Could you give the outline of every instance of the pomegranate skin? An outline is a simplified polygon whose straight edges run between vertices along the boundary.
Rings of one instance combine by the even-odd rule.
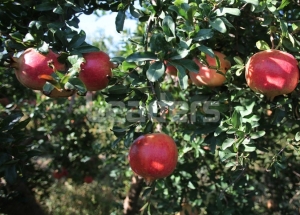
[[[130,166],[133,171],[138,175],[144,178],[146,182],[150,183],[156,179],[161,178],[167,177],[173,172],[176,167],[178,158],[178,151],[175,143],[173,139],[169,136],[165,134],[161,133],[155,133],[143,135],[137,138],[133,143],[130,148],[128,157]]]
[[[246,65],[245,75],[246,81],[249,87],[254,91],[262,94],[266,96],[268,100],[272,101],[275,96],[291,93],[297,86],[299,78],[299,74],[298,63],[296,59],[289,53],[278,50],[271,50],[273,49],[259,52],[253,55],[249,60]]]
[[[92,52],[84,54],[83,55],[84,59],[85,57],[86,62],[81,64],[81,70],[79,74],[79,78],[85,85],[88,91],[96,91],[101,90],[107,87],[109,82],[109,78],[112,77],[112,71],[111,71],[114,67],[113,63],[111,62],[110,61],[110,57],[104,52],[100,51],[98,52]]]
[[[50,60],[57,70],[61,71],[65,70],[65,65],[58,62],[57,58],[59,55],[55,53],[51,50],[49,50],[48,54],[44,55],[39,52],[33,48],[29,48],[22,53],[19,58],[13,57],[11,67],[15,69],[15,74],[20,83],[26,87],[35,90],[42,90],[44,85],[47,82],[44,80],[39,78],[39,75],[45,74],[46,75],[50,75],[53,73],[53,69],[47,65]]]
[[[189,73],[191,80],[196,86],[200,86],[217,87],[223,85],[223,84],[226,79],[224,75],[221,74],[217,73],[219,72],[223,72],[221,73],[225,74],[230,67],[231,67],[231,63],[227,60],[225,59],[226,57],[225,55],[217,51],[214,51],[214,55],[218,57],[220,62],[220,67],[218,71],[217,70],[213,68],[209,68],[209,66],[212,67],[216,67],[217,63],[216,64],[216,59],[206,54],[206,60],[208,64],[208,65],[203,64],[196,58],[194,58],[194,62],[199,66],[199,71],[198,73],[190,72]]]

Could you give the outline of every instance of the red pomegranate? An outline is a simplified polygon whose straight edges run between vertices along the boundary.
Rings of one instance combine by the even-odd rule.
[[[201,63],[198,58],[194,58],[194,62],[199,66],[199,73],[189,72],[190,79],[196,86],[200,86],[217,87],[223,85],[224,81],[226,80],[225,76],[224,76],[227,71],[231,66],[230,62],[224,58],[226,58],[226,56],[220,52],[214,51],[214,55],[217,56],[220,62],[220,66],[217,73],[217,71],[216,66],[217,66],[217,62],[215,58],[210,56],[206,54],[206,60],[208,64],[208,65]],[[222,72],[224,75],[218,73],[218,72]]]
[[[114,68],[114,64],[110,61],[110,57],[104,52],[101,51],[97,52],[92,52],[84,54],[83,57],[85,58],[86,62],[81,64],[81,70],[79,74],[79,78],[85,85],[88,91],[97,91],[106,88],[109,82],[109,78],[112,77],[112,71],[110,71]]]
[[[290,54],[279,50],[274,50],[272,49],[259,52],[253,55],[249,60],[246,65],[245,77],[248,85],[253,91],[260,93],[264,95],[271,101],[273,100],[275,96],[291,93],[296,87],[298,83],[299,77],[298,61]]]
[[[143,135],[137,138],[133,143],[130,148],[128,157],[130,166],[133,171],[138,175],[144,178],[148,184],[156,179],[163,178],[169,176],[174,170],[176,166],[178,158],[178,153],[176,145],[173,139],[169,136],[165,134],[161,133],[155,133]]]
[[[164,63],[166,66],[166,71],[165,72],[170,75],[173,76],[177,76],[177,70],[175,66],[168,64],[168,61],[165,60]]]
[[[88,184],[93,182],[93,177],[91,176],[85,176],[84,178],[84,182]]]
[[[16,76],[20,83],[26,87],[35,90],[42,90],[46,80],[39,78],[40,75],[50,75],[53,73],[53,69],[47,64],[51,61],[57,70],[61,71],[65,70],[65,65],[58,62],[57,58],[59,55],[55,53],[51,50],[49,50],[48,54],[44,55],[39,52],[33,48],[28,48],[21,54],[19,58],[14,57],[12,58],[13,62],[11,63],[11,67],[14,68]]]

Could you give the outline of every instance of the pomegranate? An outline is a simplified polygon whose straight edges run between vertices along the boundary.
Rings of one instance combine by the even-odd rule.
[[[53,178],[57,179],[61,179],[61,178],[69,176],[68,175],[68,171],[64,168],[60,169],[62,170],[56,170],[52,173],[53,177]]]
[[[169,136],[165,134],[161,133],[155,133],[143,135],[137,138],[133,143],[130,148],[128,157],[130,166],[133,171],[138,175],[144,178],[148,184],[149,184],[156,179],[163,178],[169,176],[174,170],[177,164],[178,157],[178,153],[176,145],[173,139]]]
[[[231,65],[229,61],[225,59],[226,57],[225,55],[219,52],[215,51],[214,50],[214,55],[217,56],[220,62],[220,67],[217,72],[217,67],[216,69],[217,63],[216,59],[206,54],[206,60],[208,64],[208,65],[201,63],[198,58],[194,58],[194,62],[199,66],[199,73],[189,72],[190,80],[197,86],[205,86],[203,85],[210,87],[217,87],[222,85],[226,79],[225,76],[224,76],[228,69],[232,66]],[[219,72],[225,74],[223,75],[218,73]]]
[[[90,183],[94,182],[93,181],[93,177],[91,176],[85,176],[84,178],[84,182],[89,184]]]
[[[290,54],[279,50],[274,50],[272,49],[259,52],[253,55],[249,60],[246,65],[245,72],[245,76],[248,86],[254,91],[262,94],[266,96],[268,100],[272,101],[275,96],[291,93],[296,87],[298,83],[299,77],[298,61]]]
[[[164,61],[164,63],[166,66],[166,71],[165,72],[170,75],[173,76],[177,76],[177,71],[176,67],[172,66],[173,65],[168,65],[168,62],[166,61]]]
[[[11,67],[14,68],[16,76],[20,83],[26,87],[35,90],[42,90],[46,80],[39,78],[40,75],[50,75],[53,73],[53,69],[48,66],[48,62],[52,61],[54,66],[57,70],[61,71],[65,70],[65,65],[58,62],[57,58],[59,55],[55,53],[51,50],[49,50],[48,54],[44,55],[39,52],[33,48],[28,48],[21,54],[19,58],[14,57],[12,58],[13,62],[11,63]]]
[[[83,57],[85,58],[86,62],[81,64],[81,70],[79,74],[79,78],[85,85],[88,91],[97,91],[106,88],[109,82],[109,78],[112,77],[112,71],[110,71],[114,68],[114,64],[110,61],[110,57],[104,52],[101,51],[97,52],[92,52],[84,54]]]

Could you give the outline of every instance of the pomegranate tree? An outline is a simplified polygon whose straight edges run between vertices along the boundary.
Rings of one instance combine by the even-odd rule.
[[[46,80],[39,77],[42,75],[50,75],[53,73],[53,69],[48,66],[49,62],[52,62],[54,66],[57,70],[61,71],[65,70],[65,65],[58,62],[57,58],[59,55],[55,53],[51,50],[46,54],[42,54],[33,48],[27,48],[18,58],[13,56],[12,60],[11,67],[14,68],[16,76],[20,83],[26,87],[35,90],[42,90]]]
[[[218,57],[220,64],[218,69],[217,66],[217,62],[215,57],[212,57],[206,54],[206,57],[207,65],[199,61],[199,59],[195,58],[194,57],[194,61],[199,67],[199,73],[189,72],[190,80],[197,86],[202,86],[215,87],[220,86],[224,83],[225,79],[226,81],[225,74],[227,71],[231,66],[230,62],[224,58],[226,58],[226,56],[220,52],[214,51],[214,56]],[[219,74],[222,73],[224,74]]]
[[[139,137],[134,141],[130,148],[129,155],[129,163],[132,170],[138,175],[144,178],[148,184],[156,179],[163,178],[169,176],[174,170],[177,164],[178,157],[178,153],[176,145],[173,139],[169,136],[165,134],[161,133],[155,133],[151,134],[146,134]]]
[[[278,50],[271,49],[256,53],[250,58],[246,65],[245,75],[248,86],[254,91],[265,95],[271,102],[275,96],[291,93],[296,87],[298,83],[299,77],[298,61],[289,53]]]
[[[83,82],[86,87],[88,91],[97,91],[106,88],[109,82],[109,78],[112,77],[112,71],[110,71],[114,68],[114,64],[110,61],[110,57],[104,52],[100,51],[98,52],[94,52],[86,53],[82,56],[85,58],[86,62],[82,63],[81,66],[81,70],[79,74],[79,79]]]

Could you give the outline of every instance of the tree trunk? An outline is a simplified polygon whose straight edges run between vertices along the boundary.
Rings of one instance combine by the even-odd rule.
[[[138,177],[139,176],[132,176],[132,179],[130,188],[126,197],[124,201],[123,208],[124,208],[123,213],[123,215],[134,215],[139,214],[139,203],[138,205],[139,196],[142,190],[143,186],[143,179]]]

